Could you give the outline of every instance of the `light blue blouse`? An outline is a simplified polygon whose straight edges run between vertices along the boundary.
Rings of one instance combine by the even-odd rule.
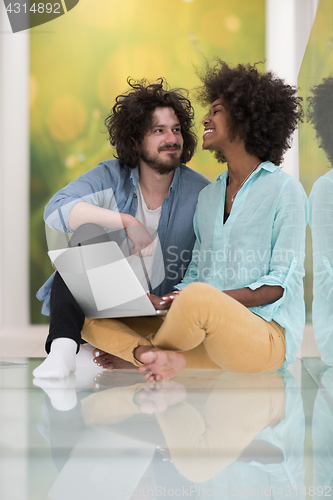
[[[312,316],[315,339],[323,361],[327,364],[333,366],[333,258],[333,170],[330,170],[316,181],[312,188],[309,199],[309,216],[312,236],[313,258],[313,293]]]
[[[201,487],[203,499],[205,491],[213,490],[216,494],[206,496],[213,500],[233,500],[242,498],[248,500],[263,499],[275,500],[288,497],[294,500],[304,500],[305,495],[300,493],[304,490],[304,478],[305,474],[303,465],[304,451],[305,419],[302,400],[295,378],[288,370],[280,370],[286,386],[284,415],[276,425],[268,425],[256,436],[252,442],[270,443],[283,453],[284,461],[273,463],[264,463],[259,460],[264,456],[255,457],[248,463],[239,458],[217,474],[214,478],[204,483],[197,484],[197,491]]]
[[[251,175],[236,195],[230,215],[223,225],[226,187],[228,172],[222,173],[215,182],[203,189],[200,194],[194,220],[194,228],[197,239],[192,254],[192,260],[182,281],[176,288],[180,290],[192,282],[198,281],[207,283],[222,291],[248,287],[254,290],[264,285],[281,286],[284,290],[283,296],[274,303],[250,308],[250,310],[267,321],[273,320],[285,328],[286,354],[285,366],[294,361],[302,340],[305,318],[304,294],[303,288],[306,216],[307,199],[301,184],[270,162],[263,162]]]

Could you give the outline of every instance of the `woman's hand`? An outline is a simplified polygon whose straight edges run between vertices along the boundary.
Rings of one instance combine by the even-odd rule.
[[[167,310],[171,307],[172,303],[179,293],[179,291],[175,291],[161,297],[151,294],[147,294],[156,310]]]

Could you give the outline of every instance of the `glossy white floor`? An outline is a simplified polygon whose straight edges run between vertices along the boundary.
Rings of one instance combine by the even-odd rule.
[[[93,368],[78,368],[77,373],[60,383],[47,382],[43,389],[32,384],[32,370],[42,361],[37,358],[23,358],[21,351],[18,358],[0,358],[4,362],[14,361],[22,364],[0,366],[0,500],[91,500],[143,498],[151,500],[161,498],[273,498],[332,497],[333,475],[333,369],[326,366],[317,358],[307,358],[292,365],[288,371],[257,375],[233,375],[222,371],[206,370],[185,370],[169,383],[148,385],[136,371],[106,372]],[[31,356],[31,345],[26,348]]]

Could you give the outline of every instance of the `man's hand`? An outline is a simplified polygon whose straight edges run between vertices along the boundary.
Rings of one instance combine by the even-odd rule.
[[[155,296],[157,295],[148,294],[148,296],[156,310],[167,310],[171,308],[172,303],[179,293],[179,291],[174,291],[161,297]]]
[[[131,220],[131,224],[127,225],[125,228],[127,235],[129,239],[134,245],[131,249],[131,253],[134,255],[138,255],[142,257],[147,257],[153,254],[155,240],[153,238],[144,226],[136,219],[133,216],[134,221]]]

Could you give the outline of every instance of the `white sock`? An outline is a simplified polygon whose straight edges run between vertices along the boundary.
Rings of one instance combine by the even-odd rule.
[[[57,410],[62,411],[68,411],[72,409],[76,406],[77,402],[77,397],[75,388],[76,386],[76,378],[74,374],[73,374],[68,377],[58,380],[57,379],[51,380],[47,380],[40,378],[36,378],[33,380],[33,384],[38,387],[42,388],[49,397],[51,401],[52,406]]]
[[[85,390],[91,390],[95,387],[95,383],[94,378],[102,371],[101,368],[96,366],[90,367],[78,366],[75,373],[76,379],[76,391],[79,392]]]
[[[92,352],[96,348],[88,343],[80,345],[80,350],[76,357],[76,367],[96,367],[96,365],[93,361],[94,358]]]
[[[52,378],[59,379],[67,377],[71,373],[75,372],[76,366],[76,355],[77,345],[74,340],[67,338],[60,338],[54,340],[51,345],[51,349],[48,356],[41,365],[36,368],[33,372],[34,377],[39,378]]]

